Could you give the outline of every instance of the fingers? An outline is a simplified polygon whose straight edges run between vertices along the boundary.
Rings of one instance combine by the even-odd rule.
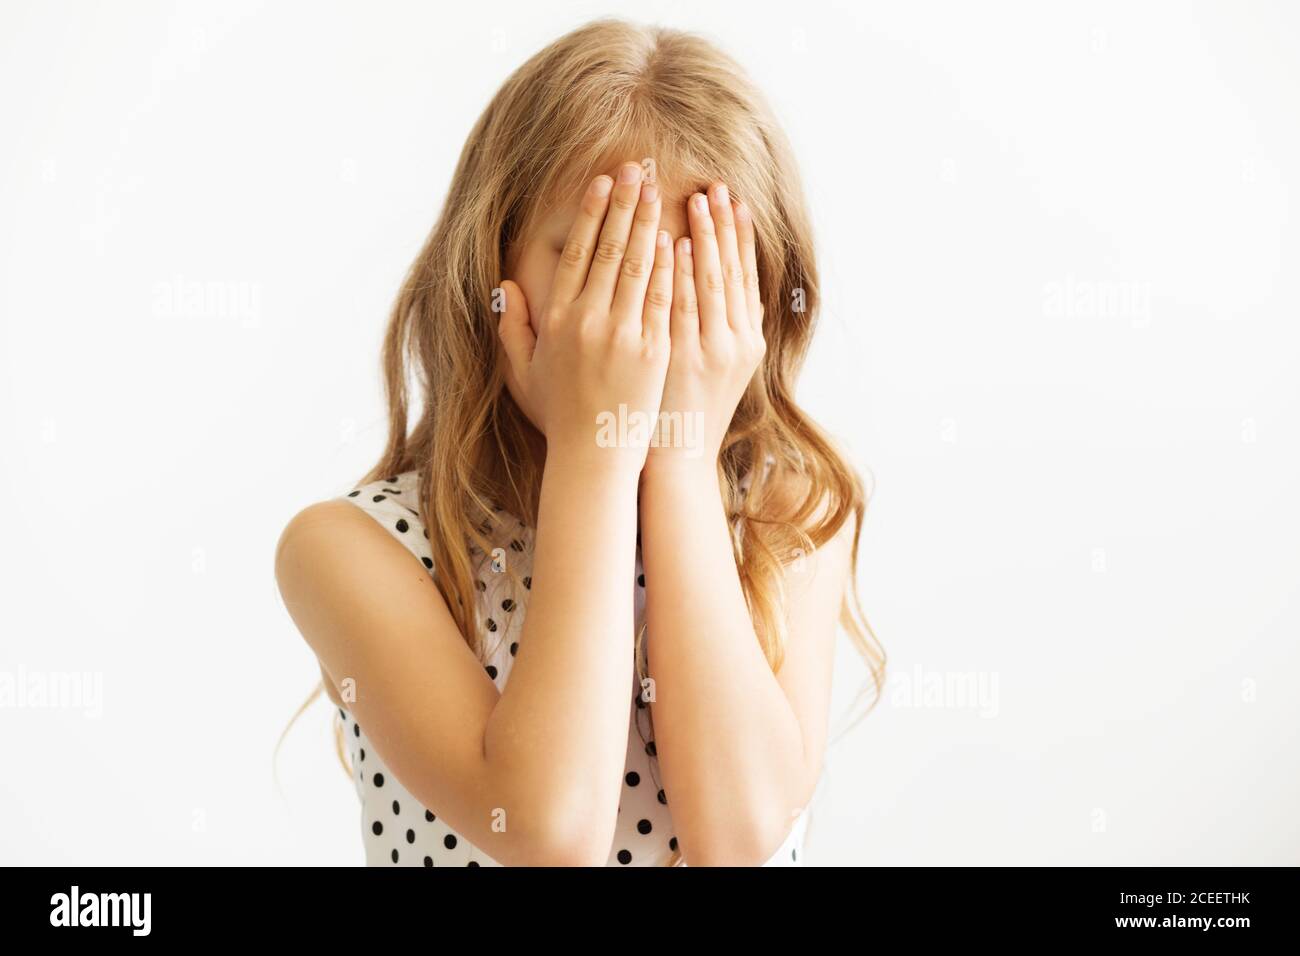
[[[756,240],[752,214],[746,205],[736,201],[733,205],[739,251],[744,278],[743,280],[748,317],[754,331],[761,333],[763,313],[756,257]]]
[[[529,311],[523,292],[517,284],[505,279],[500,285],[505,298],[505,309],[501,314],[498,331],[512,371],[517,381],[522,381],[533,356],[537,342],[529,318]]]
[[[692,250],[692,240],[688,237],[683,237],[677,241],[676,250],[671,309],[670,336],[673,348],[694,346],[698,342],[700,327]]]
[[[600,231],[582,295],[594,305],[610,308],[619,278],[634,216],[639,204],[643,171],[637,163],[627,163],[620,168],[618,181],[611,192],[603,226]]]
[[[620,268],[611,313],[616,324],[634,327],[638,334],[643,332],[642,326],[646,309],[647,289],[657,257],[657,238],[661,207],[658,189],[654,183],[644,183],[640,188],[640,196]]]
[[[566,305],[574,301],[583,291],[614,186],[613,179],[602,174],[591,182],[581,201],[578,214],[570,229],[552,284],[551,302],[556,305]]]
[[[688,203],[688,222],[691,235],[691,255],[698,303],[700,336],[707,338],[728,331],[726,295],[715,225],[709,210],[708,199],[703,193],[695,193]]]
[[[663,341],[672,338],[670,312],[675,303],[674,280],[675,273],[672,241],[667,231],[659,230],[655,236],[654,263],[645,295],[644,310],[642,321],[643,336],[648,339]]]
[[[710,212],[714,222],[726,307],[727,320],[732,330],[748,329],[750,325],[744,287],[744,273],[737,240],[737,231],[732,204],[726,184],[718,183],[713,185],[709,191]]]

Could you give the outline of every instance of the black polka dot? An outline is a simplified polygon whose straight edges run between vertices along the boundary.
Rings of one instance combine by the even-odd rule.
[[[523,583],[526,590],[531,590],[531,585],[532,581],[531,576],[527,576],[523,578]]]
[[[366,759],[366,752],[363,747],[360,750],[360,760],[363,761]]]
[[[372,832],[377,836],[382,835],[383,829],[383,824],[379,821],[375,821],[372,825]]]
[[[354,490],[348,494],[348,497],[356,497],[360,495],[360,490]]]
[[[455,835],[451,834],[447,834],[445,837],[443,842],[445,847],[449,850],[454,849],[457,845],[457,839]]]
[[[509,612],[513,610],[515,606],[515,602],[510,599],[506,599],[502,602],[501,606],[504,611]]]
[[[792,849],[792,860],[797,862],[797,849]]]
[[[634,771],[626,773],[625,780],[626,784],[630,787],[634,787],[638,785],[640,781],[640,777],[638,773]]]
[[[497,668],[493,665],[488,665],[485,669],[489,677],[494,680],[497,678],[498,673]]]
[[[512,642],[510,649],[510,653],[512,657],[516,656],[518,648],[518,642]]]
[[[339,712],[341,717],[345,720],[346,720],[346,713],[340,708]]]
[[[433,563],[431,558],[423,556],[420,558],[426,569],[433,569]]]
[[[666,795],[664,790],[660,789],[657,794],[657,798],[660,804],[667,805]]]
[[[375,495],[372,499],[374,503],[378,503],[384,501],[387,496],[381,494]]]
[[[426,868],[433,867],[434,864],[432,858],[429,856],[424,856],[424,865]]]
[[[393,813],[396,815],[400,815],[400,806],[398,801],[394,800],[392,804]]]
[[[498,630],[498,626],[493,619],[489,618],[486,623],[487,630],[491,632],[495,632]]]
[[[644,835],[649,834],[652,830],[652,823],[647,819],[643,819],[638,822],[637,827],[638,832]]]
[[[399,859],[399,855],[398,851],[395,847],[391,853],[391,858],[393,863],[396,864]]]
[[[404,533],[409,530],[409,525],[406,519],[399,519],[396,523],[395,527],[400,533]]]
[[[475,587],[477,591],[482,592],[486,592],[486,585],[484,581],[476,579],[475,583]]]
[[[354,736],[359,737],[360,735],[360,731],[359,724],[354,723]]]
[[[375,787],[382,787],[384,784],[384,775],[381,773],[376,773],[373,779]]]
[[[392,477],[384,479],[387,484],[396,484],[399,479],[397,476]]]
[[[425,818],[427,822],[433,822],[435,819],[435,815],[431,811],[425,810]]]
[[[467,867],[480,867],[480,864],[477,862],[472,860],[467,863]]]
[[[657,748],[654,740],[647,742],[645,748],[646,755],[653,757],[657,756]]]
[[[516,539],[512,540],[510,545],[511,549],[517,552],[524,552],[524,546],[522,542]]]
[[[627,849],[622,849],[617,853],[617,858],[620,864],[627,865],[631,863],[632,859],[631,853]]]
[[[644,574],[640,574],[637,579],[637,584],[641,587],[645,588],[645,578]]]
[[[406,837],[408,844],[413,844],[415,841],[415,833],[413,829],[408,829],[406,832]]]
[[[678,846],[678,842],[675,836],[670,839],[669,843],[669,847],[671,851],[676,852]]]

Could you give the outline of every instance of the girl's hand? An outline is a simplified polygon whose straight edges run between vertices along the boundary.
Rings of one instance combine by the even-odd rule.
[[[527,412],[546,436],[549,456],[557,453],[594,464],[610,463],[640,471],[648,450],[631,429],[612,432],[616,439],[631,434],[634,440],[609,442],[610,431],[598,425],[605,416],[632,422],[636,412],[652,423],[658,414],[669,357],[669,307],[672,295],[672,250],[668,234],[658,229],[662,204],[655,184],[642,184],[642,167],[632,162],[621,167],[617,184],[606,175],[596,177],[587,189],[556,269],[549,300],[540,312],[534,337],[528,304],[518,284],[508,280],[502,283],[506,301],[499,328],[513,380]]]
[[[671,355],[662,405],[660,447],[652,448],[649,467],[684,461],[701,462],[712,471],[737,405],[766,351],[762,328],[764,309],[760,301],[753,220],[745,205],[731,200],[725,185],[716,183],[707,194],[695,193],[686,202],[690,235],[677,242],[671,315]]]

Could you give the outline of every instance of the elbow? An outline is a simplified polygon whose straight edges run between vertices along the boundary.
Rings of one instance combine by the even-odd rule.
[[[692,836],[689,842],[682,840],[683,855],[687,864],[693,867],[761,867],[771,860],[787,841],[797,820],[787,816],[778,819],[756,815],[751,817],[729,820],[725,826],[711,826]]]
[[[524,821],[524,832],[519,835],[516,865],[543,867],[603,867],[608,860],[613,838],[615,820],[611,817],[607,822],[603,820],[604,814],[595,812],[589,807],[576,807],[550,806]]]
[[[540,867],[603,867],[608,860],[610,840],[602,840],[589,827],[586,831],[551,825],[541,832],[530,833],[523,841],[526,846],[517,865]]]

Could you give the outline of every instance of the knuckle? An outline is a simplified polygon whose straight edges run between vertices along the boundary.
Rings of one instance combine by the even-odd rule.
[[[616,239],[603,239],[596,248],[594,256],[597,261],[604,263],[610,263],[620,261],[624,252],[624,243]]]
[[[645,276],[649,273],[651,266],[650,262],[641,256],[629,255],[624,258],[622,264],[622,275],[629,278],[641,278]]]
[[[725,283],[721,273],[717,271],[711,271],[705,274],[704,278],[706,289],[710,294],[719,294],[724,292],[725,288]]]
[[[682,291],[675,296],[673,301],[677,308],[684,314],[689,315],[695,315],[698,311],[698,301],[696,296],[693,291]]]
[[[611,204],[614,208],[624,211],[635,208],[639,202],[639,191],[631,195],[616,193],[611,197]]]
[[[603,344],[607,336],[603,317],[591,311],[587,311],[580,315],[575,323],[575,333],[580,346],[589,349],[594,349]]]
[[[652,287],[647,290],[646,297],[646,304],[654,309],[663,309],[667,308],[671,305],[673,300],[672,296],[668,290],[657,287]]]
[[[745,276],[744,271],[739,263],[730,263],[724,266],[725,279],[728,285],[743,285]]]
[[[565,244],[561,256],[561,260],[565,265],[572,266],[580,265],[587,257],[588,252],[587,248],[581,241],[574,239],[569,239]]]

